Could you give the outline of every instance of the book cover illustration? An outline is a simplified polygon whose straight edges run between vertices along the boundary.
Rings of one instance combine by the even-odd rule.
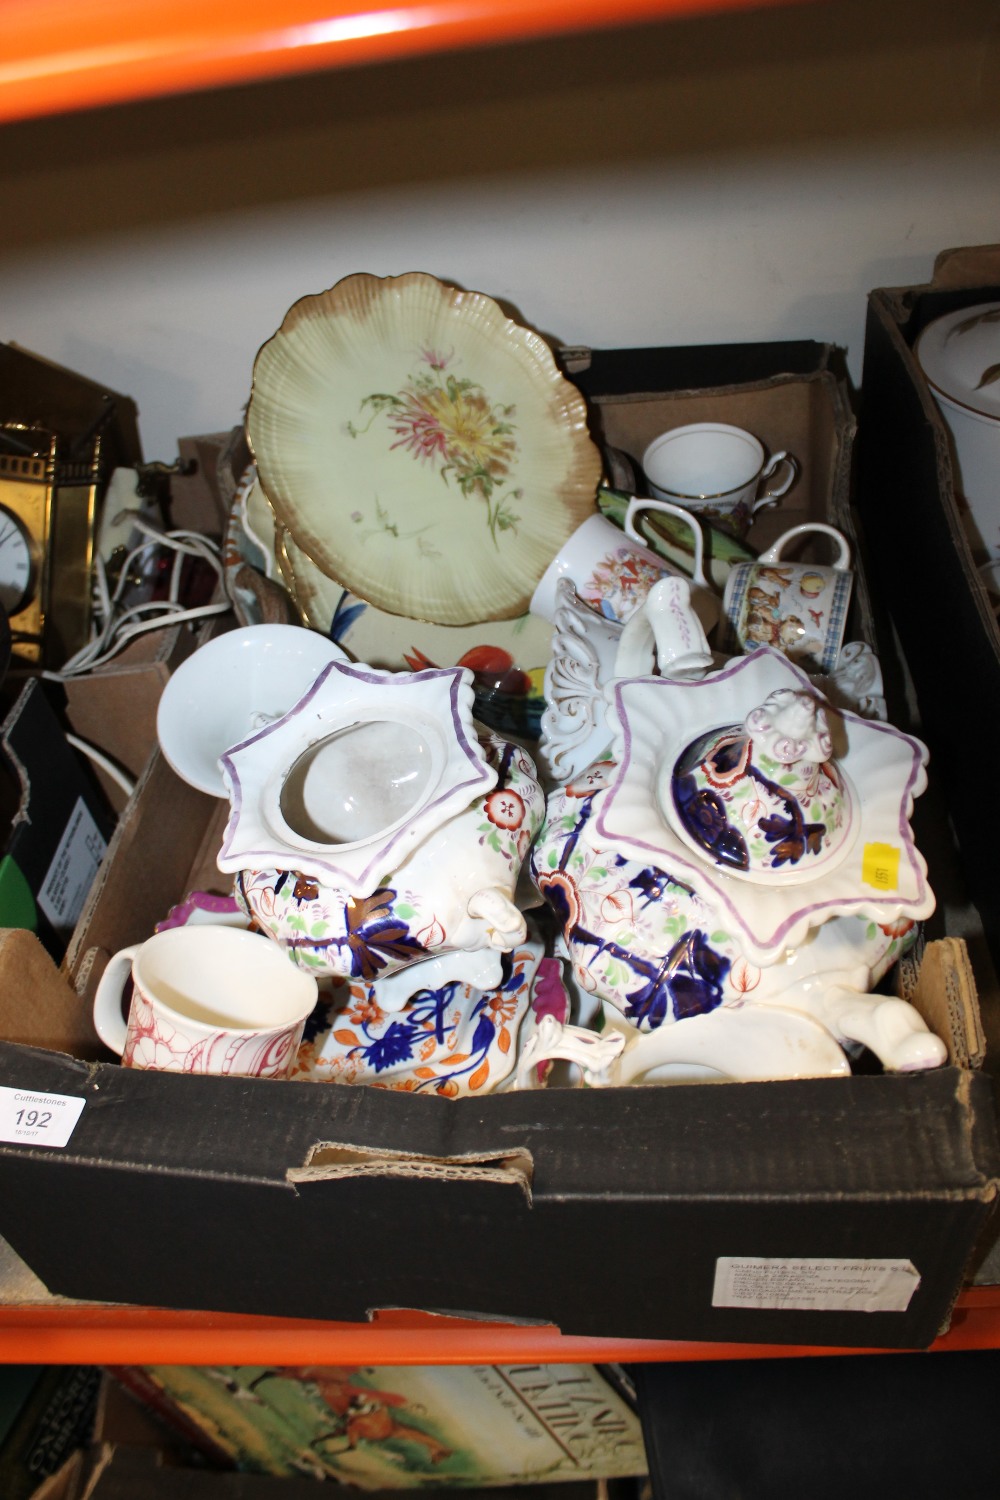
[[[43,1480],[56,1473],[71,1454],[90,1441],[100,1385],[100,1370],[92,1366],[10,1366],[0,1371],[0,1495],[3,1500],[30,1500]]]
[[[469,1487],[640,1476],[648,1471],[639,1418],[593,1365],[547,1365],[440,1367],[257,1366],[142,1366],[133,1372],[116,1366],[110,1372],[148,1403],[153,1396],[161,1418],[173,1414],[188,1433],[195,1427],[203,1434],[205,1447],[226,1458],[239,1470],[287,1477],[308,1474],[365,1489]]]

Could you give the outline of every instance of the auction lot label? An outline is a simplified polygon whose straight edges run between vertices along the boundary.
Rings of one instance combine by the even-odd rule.
[[[82,1097],[51,1094],[0,1086],[0,1141],[58,1148],[67,1145],[87,1101]]]

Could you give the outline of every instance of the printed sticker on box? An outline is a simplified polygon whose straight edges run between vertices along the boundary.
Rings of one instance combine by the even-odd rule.
[[[905,1312],[920,1283],[920,1276],[910,1260],[896,1259],[786,1258],[718,1257],[711,1305],[715,1307],[818,1311]]]

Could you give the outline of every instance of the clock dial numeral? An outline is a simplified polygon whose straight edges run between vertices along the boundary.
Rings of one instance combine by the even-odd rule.
[[[17,517],[5,507],[0,506],[0,603],[9,617],[15,615],[27,605],[34,593],[36,572],[31,541],[26,529]]]

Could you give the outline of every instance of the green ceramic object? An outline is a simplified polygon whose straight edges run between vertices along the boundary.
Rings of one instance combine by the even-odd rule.
[[[20,928],[37,931],[37,910],[34,896],[21,869],[10,855],[5,855],[0,861],[0,925],[12,928]]]
[[[690,576],[693,566],[693,551],[690,532],[684,522],[666,513],[654,514],[645,511],[637,524],[650,548]],[[720,590],[724,588],[731,566],[738,562],[755,559],[755,552],[734,537],[700,520],[705,542],[705,573]],[[600,512],[617,525],[622,526],[631,495],[602,485],[596,494]]]

